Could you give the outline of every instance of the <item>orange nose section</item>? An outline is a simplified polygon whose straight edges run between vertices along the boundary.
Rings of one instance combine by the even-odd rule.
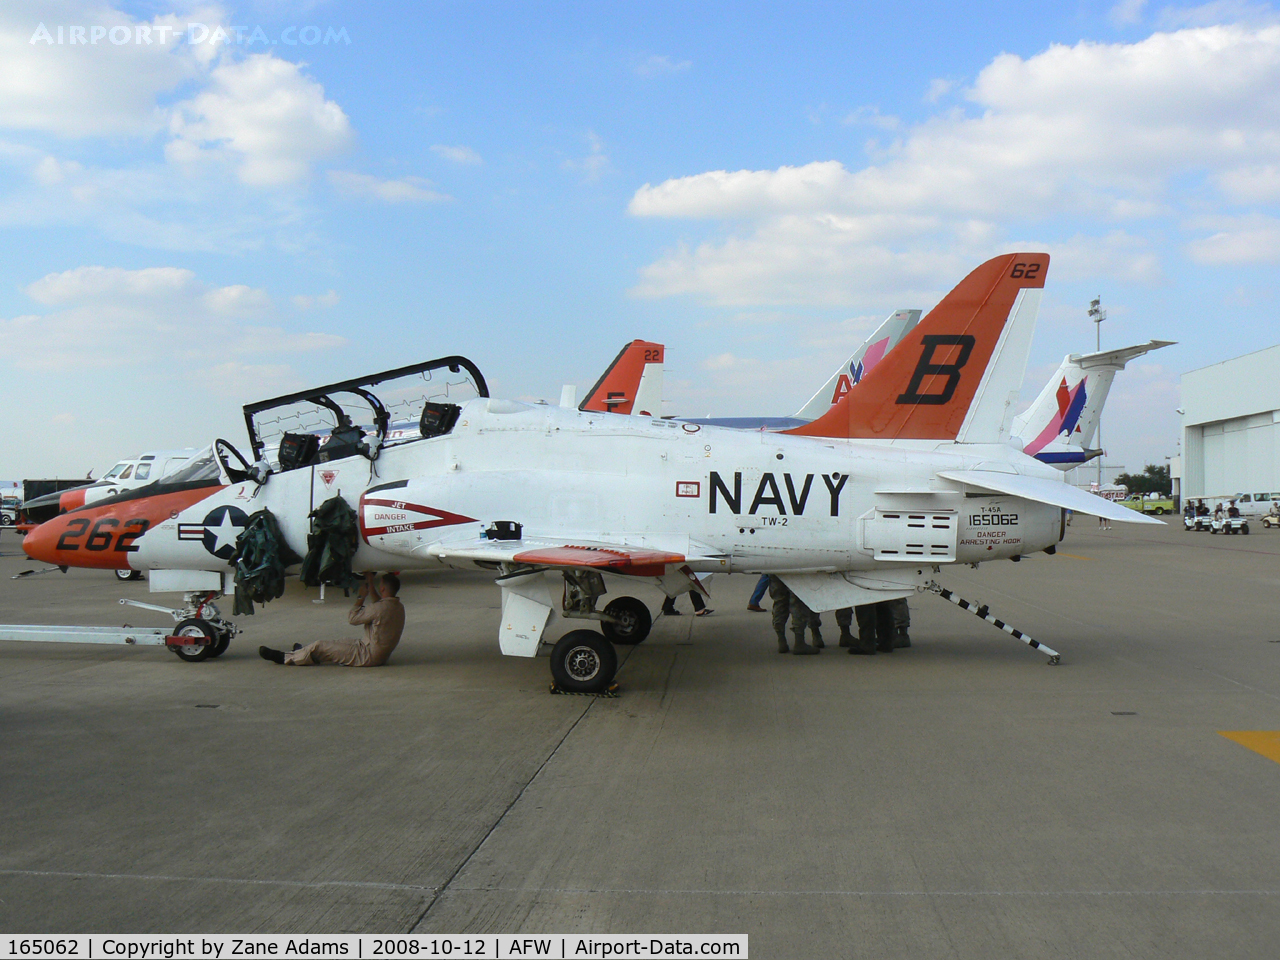
[[[130,556],[138,550],[137,542],[148,530],[177,515],[183,510],[219,491],[223,487],[214,485],[133,499],[125,499],[85,508],[53,518],[28,532],[23,542],[24,552],[34,560],[56,565],[116,570],[130,568]]]

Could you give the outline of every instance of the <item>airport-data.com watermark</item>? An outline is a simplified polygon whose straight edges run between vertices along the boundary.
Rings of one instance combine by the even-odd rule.
[[[260,26],[228,25],[189,23],[184,28],[170,24],[96,25],[47,25],[41,21],[35,29],[29,41],[31,45],[91,45],[110,44],[121,46],[129,44],[144,45],[180,43],[196,46],[203,44],[218,45],[233,45],[263,48],[278,45],[293,46],[348,45],[352,42],[346,28],[323,27],[311,25],[285,27],[275,34],[270,34]]]

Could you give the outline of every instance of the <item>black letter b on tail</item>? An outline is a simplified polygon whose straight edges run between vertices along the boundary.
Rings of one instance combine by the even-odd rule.
[[[922,340],[924,348],[905,393],[897,397],[897,404],[914,404],[937,405],[946,404],[952,397],[961,379],[960,371],[966,364],[976,341],[972,335],[923,335]],[[947,381],[941,393],[919,393],[924,377],[931,375],[946,376]],[[938,347],[958,346],[961,350],[953,363],[934,363],[933,359]]]

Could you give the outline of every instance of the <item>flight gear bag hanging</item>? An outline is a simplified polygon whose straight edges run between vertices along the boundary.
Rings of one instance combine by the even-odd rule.
[[[357,583],[351,565],[359,543],[359,536],[356,513],[344,499],[335,495],[311,512],[312,532],[308,536],[308,551],[302,563],[301,579],[309,586],[317,586],[323,583],[349,589]]]
[[[282,595],[284,591],[285,569],[301,559],[287,545],[274,515],[266,508],[250,516],[246,526],[237,538],[235,552],[229,561],[235,565],[234,614],[239,615],[254,615],[254,601],[263,604]]]

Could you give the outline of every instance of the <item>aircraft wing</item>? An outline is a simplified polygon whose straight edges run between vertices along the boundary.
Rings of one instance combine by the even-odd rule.
[[[513,563],[552,568],[592,568],[607,572],[639,576],[662,576],[668,564],[684,564],[687,559],[684,554],[621,543],[527,537],[520,540],[472,540],[431,544],[423,549],[423,554],[444,561],[464,560],[495,563]]]
[[[1061,481],[981,470],[940,471],[941,478],[992,492],[1019,497],[1072,510],[1076,512],[1128,523],[1149,524],[1162,524],[1162,521],[1149,517],[1097,495],[1079,489]]]

